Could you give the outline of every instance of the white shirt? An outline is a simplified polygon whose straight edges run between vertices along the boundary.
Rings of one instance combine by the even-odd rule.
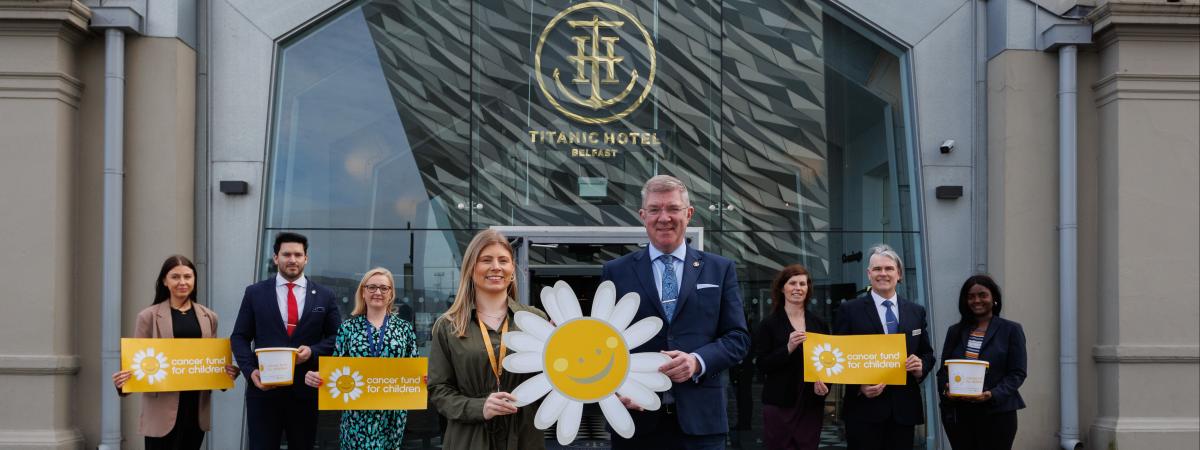
[[[287,283],[290,282],[277,273],[276,278],[276,286],[277,300],[282,320],[286,329],[288,314]],[[304,311],[307,289],[307,278],[302,274],[294,283],[293,290],[297,303],[297,326]]]
[[[875,304],[884,333],[887,333],[888,328],[887,325],[886,313],[887,309],[883,306],[883,302],[887,300],[892,302],[891,309],[896,318],[897,324],[897,330],[899,330],[900,314],[898,307],[898,296],[894,293],[891,298],[884,298],[872,289],[871,294]]]
[[[674,270],[679,291],[676,295],[682,295],[683,289],[682,283],[684,266],[684,260],[686,259],[687,251],[686,245],[682,243],[669,254],[673,256],[672,260],[672,269]],[[648,245],[649,255],[651,259],[654,278],[661,300],[662,290],[662,280],[666,265],[658,259],[661,255],[666,254],[652,245]],[[693,352],[691,355],[695,356],[700,366],[700,370],[693,378],[693,382],[698,382],[700,377],[706,372],[706,365],[702,357],[698,354]],[[676,310],[676,316],[680,312]],[[676,301],[679,299],[669,300]]]

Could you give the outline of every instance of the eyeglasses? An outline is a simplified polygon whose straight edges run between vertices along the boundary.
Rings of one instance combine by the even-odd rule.
[[[377,292],[386,294],[392,290],[391,286],[379,285],[366,285],[363,289],[367,292]]]
[[[649,216],[658,216],[665,212],[669,215],[674,216],[679,215],[688,209],[685,207],[679,207],[674,206],[666,208],[661,208],[657,207],[645,208],[642,210]]]

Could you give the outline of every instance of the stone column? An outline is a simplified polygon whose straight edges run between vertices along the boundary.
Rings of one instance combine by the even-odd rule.
[[[1193,0],[1180,3],[1111,1],[1101,4],[1091,14],[1099,56],[1098,80],[1094,86],[1100,134],[1099,159],[1099,296],[1081,300],[1098,302],[1097,343],[1092,354],[1098,369],[1098,417],[1091,427],[1089,448],[1192,448],[1200,437],[1200,348],[1199,343],[1200,247],[1197,237],[1200,221],[1197,193],[1200,189],[1200,130],[1200,4]]]
[[[0,315],[0,381],[4,394],[4,407],[0,409],[0,448],[80,448],[83,444],[82,435],[72,422],[72,410],[80,406],[72,401],[80,363],[73,342],[78,320],[86,320],[72,312],[72,305],[95,298],[80,298],[84,288],[74,283],[74,257],[75,159],[78,149],[79,106],[83,88],[77,66],[77,53],[84,40],[91,12],[81,2],[72,0],[0,1],[0,119],[0,203],[5,211],[0,216],[0,283],[4,288],[0,300],[4,313]]]

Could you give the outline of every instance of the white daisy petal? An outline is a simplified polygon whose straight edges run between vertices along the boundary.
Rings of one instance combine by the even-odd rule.
[[[557,430],[557,440],[560,445],[566,446],[575,440],[580,424],[582,414],[583,404],[576,401],[568,401],[567,405],[564,409],[558,421]]]
[[[547,340],[554,330],[554,326],[534,313],[523,311],[519,311],[514,314],[514,321],[521,331],[530,334],[544,342]]]
[[[594,295],[593,302],[589,316],[607,322],[615,306],[615,287],[612,281],[604,281],[597,289]]]
[[[663,365],[670,361],[669,357],[661,353],[650,352],[632,353],[630,359],[630,372],[637,372],[658,373],[658,369]]]
[[[565,282],[560,280],[555,283],[555,295],[558,301],[557,305],[560,313],[563,317],[563,322],[557,322],[561,324],[565,322],[582,316],[582,312],[576,295],[571,287]]]
[[[540,293],[540,297],[542,301],[543,308],[550,318],[555,324],[561,324],[565,322],[559,309],[556,294],[556,289],[548,286],[542,289]]]
[[[657,317],[647,317],[628,327],[622,334],[625,339],[629,349],[633,349],[652,339],[662,329],[663,323],[661,319]]]
[[[513,331],[504,334],[502,340],[507,347],[517,352],[534,352],[541,351],[544,347],[545,343],[545,339],[539,339],[532,334],[525,332],[517,331]]]
[[[511,393],[517,400],[513,406],[523,407],[536,401],[546,395],[552,388],[546,375],[543,373],[535,376],[525,381],[515,388]]]
[[[613,327],[618,330],[624,330],[632,321],[635,316],[640,305],[640,295],[634,292],[631,292],[624,295],[616,304],[608,320]]]
[[[647,410],[657,410],[662,405],[658,395],[640,383],[628,377],[617,391],[621,395],[629,398],[638,405]]]
[[[621,402],[615,395],[611,395],[599,401],[600,407],[607,422],[619,435],[625,438],[630,438],[633,436],[635,429],[632,419],[628,411]]]
[[[535,415],[534,422],[536,428],[543,430],[547,429],[557,421],[562,411],[567,405],[567,403],[572,401],[556,391],[551,391],[542,402]]]
[[[657,372],[652,373],[640,372],[630,372],[629,377],[653,391],[661,392],[670,389],[672,385],[671,379],[664,374]]]
[[[531,373],[543,371],[543,352],[523,352],[512,354],[505,356],[502,365],[506,370],[516,373]]]

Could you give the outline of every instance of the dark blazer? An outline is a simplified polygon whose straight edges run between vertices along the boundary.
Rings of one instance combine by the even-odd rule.
[[[943,394],[940,402],[943,416],[952,415],[956,407],[978,408],[989,413],[1009,412],[1024,408],[1025,404],[1018,391],[1026,377],[1027,362],[1026,339],[1020,324],[1000,317],[993,317],[988,325],[978,359],[990,363],[985,375],[983,390],[991,391],[992,399],[978,405],[950,399],[944,395],[948,381],[948,368],[943,365],[937,372],[937,390]],[[956,324],[950,327],[947,333],[942,354],[943,361],[951,359],[964,359],[969,334],[973,327]]]
[[[293,335],[289,337],[277,302],[275,277],[251,285],[246,288],[234,329],[230,337],[234,356],[247,381],[246,396],[268,396],[292,394],[298,396],[315,397],[317,389],[306,386],[303,379],[306,372],[318,370],[318,356],[329,356],[333,352],[337,333],[341,320],[340,312],[335,304],[333,292],[308,278],[304,309]],[[251,380],[251,373],[260,366],[254,349],[269,347],[298,347],[302,345],[309,346],[313,354],[304,364],[296,364],[293,385],[264,391],[258,389]]]
[[[905,334],[907,354],[916,354],[922,361],[923,371],[920,379],[907,374],[907,385],[888,385],[878,397],[868,398],[861,393],[858,385],[847,385],[844,394],[844,418],[848,421],[875,423],[889,422],[905,426],[923,424],[925,419],[920,384],[933,369],[936,362],[930,342],[926,311],[924,307],[897,296],[899,316],[898,332]],[[842,303],[837,312],[833,333],[840,335],[883,334],[884,329],[870,292],[861,297]]]
[[[805,371],[810,367],[804,359],[801,347],[791,353],[787,353],[787,344],[790,334],[795,330],[783,310],[768,316],[760,325],[755,335],[754,346],[757,367],[765,376],[762,393],[762,400],[764,404],[784,407],[803,406],[823,403],[825,396],[819,396],[813,392],[813,383],[803,381]],[[806,332],[829,334],[829,328],[825,322],[809,310],[805,315]]]
[[[618,298],[629,292],[637,292],[642,300],[633,322],[652,316],[663,318],[664,326],[655,337],[631,351],[636,352],[655,352],[665,350],[678,350],[699,355],[704,360],[705,370],[699,380],[673,384],[671,391],[677,408],[681,431],[690,435],[728,433],[726,399],[721,374],[747,356],[750,346],[750,339],[744,315],[741,296],[733,261],[717,255],[689,248],[684,262],[679,294],[673,322],[667,323],[655,281],[648,249],[643,249],[604,264],[601,279],[614,281]],[[652,412],[631,411],[638,435],[653,433],[655,425]]]

